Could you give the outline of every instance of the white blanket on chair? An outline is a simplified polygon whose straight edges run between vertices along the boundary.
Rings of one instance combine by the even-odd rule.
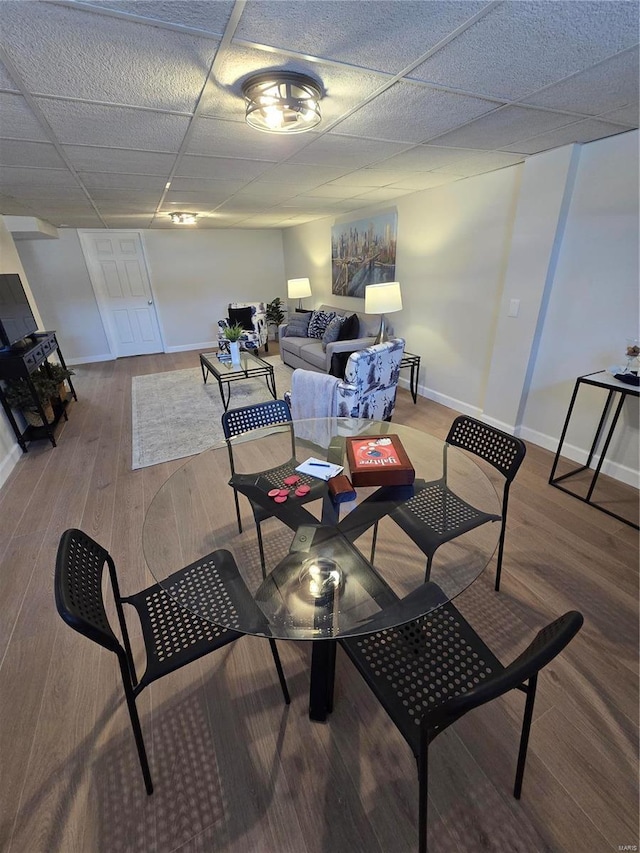
[[[291,404],[292,416],[295,421],[313,418],[335,418],[337,414],[337,385],[340,380],[336,377],[321,373],[302,369],[295,369],[292,376],[291,395]],[[331,436],[331,429],[327,429],[327,423],[321,423],[296,426],[296,435],[325,448],[328,447]]]

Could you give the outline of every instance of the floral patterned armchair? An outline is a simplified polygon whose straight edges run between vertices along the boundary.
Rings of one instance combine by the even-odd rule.
[[[242,335],[239,342],[242,349],[258,352],[263,345],[268,353],[268,326],[266,320],[266,303],[262,302],[255,303],[237,302],[228,304],[228,309],[251,308],[251,318],[253,325],[253,330],[246,330]],[[224,336],[224,329],[231,325],[228,318],[218,320],[218,347],[219,351],[229,352],[229,342]]]
[[[360,418],[390,421],[394,411],[400,366],[403,355],[405,342],[401,337],[368,347],[351,354],[347,363],[344,380],[325,374],[299,369],[294,371],[292,379],[292,390],[285,395],[294,419],[316,417]]]

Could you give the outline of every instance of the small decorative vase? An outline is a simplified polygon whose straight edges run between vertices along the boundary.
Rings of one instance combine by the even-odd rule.
[[[234,365],[240,365],[241,361],[240,356],[240,346],[239,342],[235,341],[230,341],[229,345],[230,349],[231,357],[231,363]]]

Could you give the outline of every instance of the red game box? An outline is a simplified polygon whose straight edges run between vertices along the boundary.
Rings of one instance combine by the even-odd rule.
[[[346,440],[347,457],[353,486],[402,485],[413,484],[415,477],[415,471],[397,434],[376,436],[351,437]]]

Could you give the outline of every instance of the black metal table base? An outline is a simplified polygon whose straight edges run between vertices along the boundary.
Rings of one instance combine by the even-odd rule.
[[[421,356],[412,354],[405,351],[400,364],[400,369],[407,367],[410,367],[410,382],[409,380],[410,390],[415,405],[417,402],[418,378],[421,359]]]
[[[638,387],[617,382],[604,371],[579,377],[576,381],[550,475],[549,484],[612,517],[636,529],[640,529],[637,523],[593,501],[593,493],[625,401],[628,396],[636,397],[640,396]],[[608,392],[591,447],[585,464],[559,476],[555,476],[564,442],[580,387],[583,384],[603,388]],[[592,476],[586,495],[582,496],[559,484],[564,481],[586,470],[590,470],[591,463],[602,437],[613,406],[616,394],[620,395],[607,432],[599,459]]]
[[[207,384],[207,379],[210,373],[214,375],[217,380],[224,411],[228,410],[231,392],[231,383],[247,379],[264,377],[268,391],[272,395],[273,399],[277,399],[277,393],[274,370],[272,366],[267,364],[264,368],[258,367],[253,367],[247,370],[241,370],[236,373],[231,373],[227,375],[215,373],[208,361],[204,360],[201,355],[200,363],[204,384]],[[226,394],[224,387],[226,384]]]

